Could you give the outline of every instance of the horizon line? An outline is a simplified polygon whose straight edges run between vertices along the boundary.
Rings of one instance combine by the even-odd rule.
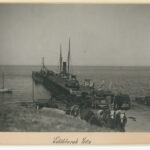
[[[147,65],[70,65],[73,66],[79,66],[92,67],[150,67],[150,64],[149,66]],[[28,64],[22,65],[24,64],[20,65],[15,64],[11,65],[13,64],[9,64],[1,65],[0,63],[0,66],[42,66],[40,65],[31,65],[33,64],[26,65]],[[48,66],[59,66],[57,65],[45,65]]]

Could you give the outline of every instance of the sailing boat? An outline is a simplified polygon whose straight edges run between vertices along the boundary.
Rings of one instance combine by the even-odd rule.
[[[4,85],[4,73],[2,73],[2,81],[3,79],[2,84],[2,88],[0,89],[0,93],[8,93],[12,92],[12,89],[8,88],[5,88]]]

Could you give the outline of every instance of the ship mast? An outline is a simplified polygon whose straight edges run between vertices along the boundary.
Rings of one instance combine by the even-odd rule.
[[[32,79],[32,99],[34,103],[34,79]]]
[[[62,70],[62,48],[60,43],[60,74]]]
[[[44,59],[44,57],[42,57],[42,67],[45,68]]]
[[[3,82],[2,89],[4,89],[4,71],[2,74],[2,78]]]
[[[68,74],[70,71],[70,37],[69,39],[69,44],[68,57]]]

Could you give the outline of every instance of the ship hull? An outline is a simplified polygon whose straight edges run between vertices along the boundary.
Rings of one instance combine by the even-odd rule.
[[[85,92],[88,96],[92,95],[90,94],[93,90],[92,89],[81,86],[80,85],[80,89],[76,91],[71,91],[73,90],[65,86],[66,85],[66,81],[65,80],[60,78],[60,77],[55,76],[51,76],[43,75],[39,72],[35,72],[35,74],[33,71],[32,76],[32,77],[35,82],[35,83],[39,83],[43,85],[45,88],[49,90],[56,99],[56,100],[65,102],[68,104],[80,104],[82,100],[86,100],[86,101],[90,98],[84,98],[85,94]]]
[[[60,96],[64,95],[65,96],[69,96],[70,94],[69,90],[61,86],[60,85],[59,83],[55,82],[49,78],[47,77],[42,76],[36,73],[37,74],[33,73],[32,76],[32,77],[35,82],[36,83],[41,84],[47,89],[54,95],[56,96]]]

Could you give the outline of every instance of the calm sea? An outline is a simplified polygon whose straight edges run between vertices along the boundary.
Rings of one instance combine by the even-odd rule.
[[[128,94],[132,97],[148,95],[150,94],[150,67],[107,67],[95,66],[97,67],[89,66],[75,66],[71,68],[71,72],[77,75],[77,77],[81,83],[83,80],[88,78],[92,79],[95,83],[97,88],[101,86],[100,85],[104,84],[103,88],[107,89],[108,88],[115,92],[119,92],[117,91],[123,92]],[[2,78],[1,76],[3,71],[5,74],[5,87],[8,88],[12,88],[14,93],[10,94],[6,93],[4,94],[0,93],[0,99],[1,103],[9,102],[24,101],[32,101],[32,81],[31,74],[32,76],[32,71],[38,71],[40,70],[40,66],[0,66],[0,89],[2,85]],[[42,85],[36,85],[35,90],[35,99],[46,99],[50,97],[50,92],[45,89]],[[58,71],[56,66],[49,66],[48,68],[54,71]]]

